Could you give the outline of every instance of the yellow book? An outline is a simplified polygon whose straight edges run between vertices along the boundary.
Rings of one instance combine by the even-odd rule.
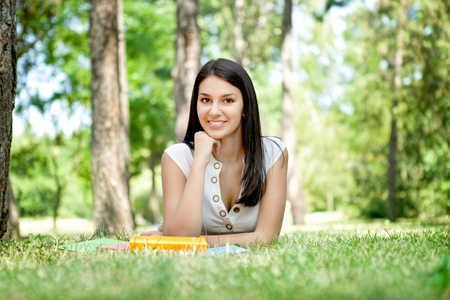
[[[191,251],[206,252],[207,248],[207,243],[205,238],[195,237],[186,237],[164,236],[132,236],[129,242],[131,251],[133,251],[137,249],[141,251],[145,249],[157,249],[161,250],[184,251]]]

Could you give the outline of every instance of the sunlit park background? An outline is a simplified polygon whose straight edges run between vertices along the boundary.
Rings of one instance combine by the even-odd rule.
[[[125,117],[125,144],[129,150],[124,180],[126,202],[131,207],[132,233],[156,228],[162,217],[162,192],[160,174],[160,158],[165,148],[180,139],[180,125],[187,110],[183,103],[189,98],[191,74],[210,59],[222,57],[238,61],[247,69],[254,82],[259,102],[263,134],[282,137],[288,143],[290,164],[288,202],[280,239],[265,247],[256,246],[249,256],[235,256],[239,266],[233,271],[234,281],[221,275],[234,259],[227,257],[210,270],[223,281],[211,287],[233,298],[328,299],[444,299],[449,296],[450,160],[450,5],[448,1],[402,0],[253,0],[123,0],[123,10],[118,13],[118,42],[127,50],[119,55],[121,83],[129,118]],[[73,279],[100,272],[99,267],[112,260],[129,286],[147,285],[159,289],[154,297],[180,299],[209,298],[206,288],[197,282],[207,281],[204,264],[215,265],[212,258],[146,254],[140,257],[115,254],[87,257],[94,263],[88,268],[72,256],[50,249],[62,239],[82,240],[91,237],[98,224],[108,225],[108,215],[99,217],[93,210],[100,193],[92,191],[98,179],[92,169],[92,120],[96,117],[92,110],[91,69],[92,62],[89,12],[93,1],[17,0],[17,94],[13,118],[13,138],[10,157],[9,190],[10,226],[0,266],[0,287],[11,297],[19,299],[32,295],[6,285],[18,286],[14,276],[23,272],[25,286],[37,288],[35,282],[54,274]],[[153,274],[151,283],[141,281],[146,271],[143,262],[152,258],[159,277]],[[70,288],[54,277],[48,289],[59,286],[63,292]],[[260,289],[248,290],[243,283],[252,281]],[[94,295],[96,287],[87,282],[82,286]],[[39,287],[37,298],[47,298],[46,289]],[[42,271],[38,265],[43,259],[51,271]],[[84,293],[71,291],[74,298],[86,298]],[[115,289],[105,278],[98,283]],[[284,288],[283,292],[268,284],[275,283]],[[136,269],[135,275],[127,268],[126,263]],[[62,267],[52,264],[62,258]],[[14,260],[24,261],[24,265],[15,265]],[[118,295],[104,289],[104,295]],[[163,285],[167,278],[177,279]],[[181,272],[183,266],[191,271]],[[145,293],[135,292],[137,298]],[[371,281],[364,289],[357,289]],[[68,271],[74,265],[74,274]]]

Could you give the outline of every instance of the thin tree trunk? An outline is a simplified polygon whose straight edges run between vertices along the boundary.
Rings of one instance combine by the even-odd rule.
[[[327,211],[330,212],[334,211],[334,197],[332,192],[328,192],[327,195]]]
[[[53,151],[50,151],[50,159],[51,163],[53,166],[53,178],[55,183],[56,189],[56,193],[54,206],[53,211],[53,232],[56,236],[57,232],[57,223],[56,225],[57,220],[58,212],[61,202],[62,195],[65,184],[61,183],[59,172],[59,168],[57,160],[57,152],[59,152],[54,149],[58,149],[58,146],[54,146]]]
[[[128,193],[126,164],[123,160],[122,134],[119,77],[117,0],[91,0],[90,13],[90,24],[89,39],[92,77],[91,82],[92,124],[91,149],[91,162],[92,166],[91,175],[94,200],[94,222],[97,228],[103,230],[125,230],[129,232],[135,228]]]
[[[297,136],[294,119],[294,114],[295,110],[292,97],[291,68],[292,60],[291,47],[292,11],[292,0],[285,0],[285,7],[284,11],[282,35],[281,54],[283,82],[282,109],[282,135],[283,139],[286,144],[289,155],[288,178],[287,197],[291,204],[293,219],[294,224],[304,224],[304,206],[302,197],[301,182],[301,175],[299,171],[297,160]]]
[[[236,0],[233,9],[233,13],[235,21],[234,23],[233,32],[235,43],[234,41],[235,49],[235,58],[236,62],[243,66],[247,71],[249,66],[249,59],[246,54],[247,54],[247,43],[243,35],[243,27],[245,19],[244,0]]]
[[[62,186],[58,184],[57,187],[56,195],[55,200],[53,216],[53,232],[56,237],[57,231],[57,221],[58,211],[60,206],[62,195],[63,190],[63,186]]]
[[[196,20],[198,13],[198,0],[176,0],[177,8],[177,29],[175,65],[172,71],[172,76],[174,80],[174,87],[176,106],[175,133],[178,140],[183,139],[187,126],[189,111],[189,103],[195,78],[199,70],[200,58],[201,50],[199,34],[199,28]]]
[[[399,9],[399,19],[396,40],[396,46],[394,64],[395,69],[394,72],[394,88],[393,99],[391,107],[391,129],[389,145],[389,155],[388,159],[389,163],[388,168],[388,192],[389,190],[388,199],[388,217],[390,221],[395,222],[397,218],[397,204],[396,193],[397,189],[396,182],[396,176],[397,154],[398,148],[397,125],[395,110],[402,97],[401,92],[402,85],[401,76],[403,64],[403,57],[405,26],[406,16],[405,5],[405,1],[402,0]]]
[[[119,72],[120,107],[121,117],[121,135],[123,159],[125,166],[126,181],[128,193],[128,198],[130,202],[130,206],[131,208],[130,189],[129,183],[131,176],[130,170],[131,160],[130,134],[129,100],[128,91],[129,93],[127,74],[127,67],[126,63],[127,61],[126,46],[125,31],[123,5],[123,0],[117,0],[118,10],[117,14],[118,18],[118,50]],[[134,228],[136,226],[133,210],[132,212]]]
[[[151,192],[149,200],[149,206],[150,220],[153,224],[157,222],[159,217],[160,217],[159,208],[159,202],[156,193],[156,176],[155,172],[157,161],[157,155],[156,151],[152,151],[150,157],[150,161],[149,161],[151,173],[152,173],[151,182]]]
[[[11,186],[11,182],[8,178],[7,200],[9,213],[8,226],[8,231],[6,235],[8,238],[12,238],[18,240],[20,239],[19,216],[19,211],[13,195],[12,184]]]
[[[12,113],[14,106],[17,81],[17,49],[16,18],[16,0],[2,0],[0,3],[0,121],[0,214],[0,239],[4,236],[7,231],[9,214],[7,206],[7,193],[9,170],[12,135]]]

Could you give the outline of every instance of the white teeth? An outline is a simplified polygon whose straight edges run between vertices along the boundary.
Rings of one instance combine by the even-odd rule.
[[[210,124],[215,125],[219,125],[224,123],[221,121],[218,122],[210,121]]]

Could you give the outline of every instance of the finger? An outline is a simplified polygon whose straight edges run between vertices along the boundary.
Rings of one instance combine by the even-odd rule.
[[[216,140],[215,141],[213,145],[213,148],[214,154],[217,154],[215,155],[219,154],[220,149],[221,145],[220,141]]]

